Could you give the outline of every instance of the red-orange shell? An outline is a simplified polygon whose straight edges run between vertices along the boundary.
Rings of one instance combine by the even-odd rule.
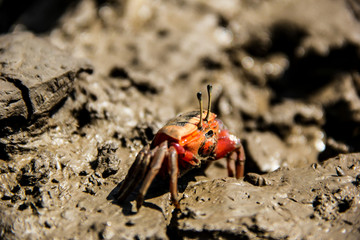
[[[159,130],[157,134],[158,135],[164,134],[178,141],[181,141],[181,139],[193,133],[199,129],[198,124],[200,120],[199,116],[200,116],[199,111],[193,111],[191,112],[186,112],[188,113],[181,114],[174,118],[168,121],[166,125]],[[212,121],[216,118],[216,114],[210,112],[210,114],[208,122]],[[203,119],[206,117],[207,111],[203,111],[202,115]]]

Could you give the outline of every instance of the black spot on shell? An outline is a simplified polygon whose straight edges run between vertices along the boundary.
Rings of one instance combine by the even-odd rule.
[[[197,116],[199,116],[199,111],[193,111],[191,112],[186,113],[182,115],[181,114],[181,118],[183,118],[185,120],[189,120]]]
[[[176,122],[176,126],[181,126],[181,127],[186,125],[188,122]]]

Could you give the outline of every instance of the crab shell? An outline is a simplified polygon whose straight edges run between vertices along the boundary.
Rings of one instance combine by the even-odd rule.
[[[164,134],[180,143],[185,141],[191,135],[197,135],[204,131],[204,128],[207,129],[209,124],[214,123],[215,117],[216,119],[216,114],[210,112],[209,120],[204,122],[203,129],[199,129],[198,124],[200,120],[199,115],[200,117],[199,111],[186,112],[188,113],[181,114],[174,118],[168,121],[165,126],[158,131],[157,135],[160,135]],[[205,110],[203,113],[203,120],[207,113]]]

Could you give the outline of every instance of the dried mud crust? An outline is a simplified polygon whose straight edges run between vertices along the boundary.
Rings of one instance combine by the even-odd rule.
[[[0,80],[1,87],[0,94],[1,98],[0,103],[0,134],[5,135],[13,132],[27,122],[33,122],[42,116],[47,115],[62,101],[63,101],[73,89],[75,77],[82,72],[91,71],[91,66],[86,61],[72,58],[69,54],[57,48],[44,39],[37,37],[30,33],[23,32],[4,35],[0,37],[0,47],[1,51],[0,60]]]
[[[245,176],[244,182],[228,178],[209,180],[205,180],[190,184],[183,194],[187,197],[182,200],[181,206],[184,211],[177,216],[173,226],[179,236],[184,236],[188,238],[209,238],[214,239],[219,238],[230,239],[234,237],[274,239],[296,239],[300,238],[317,239],[318,237],[340,239],[344,238],[355,239],[359,236],[359,229],[353,226],[358,226],[359,200],[359,154],[347,154],[328,160],[323,165],[315,164],[305,168],[289,169],[280,169],[274,172],[262,175]]]
[[[356,239],[360,237],[359,208],[360,154],[360,137],[359,16],[356,1],[228,1],[224,4],[217,1],[102,1],[82,0],[67,11],[56,27],[40,38],[30,33],[12,33],[0,37],[0,115],[1,119],[0,156],[0,237],[6,239],[239,239]],[[137,214],[134,208],[135,191],[124,204],[117,203],[114,197],[138,151],[153,138],[157,130],[169,119],[182,112],[198,108],[195,94],[209,83],[213,84],[213,110],[234,134],[243,140],[247,156],[245,179],[238,180],[227,178],[224,160],[217,161],[201,174],[184,176],[179,183],[182,213],[175,211],[170,201],[167,181],[154,181],[142,209]],[[47,104],[38,104],[38,99],[45,99]],[[90,61],[94,72],[89,74]]]

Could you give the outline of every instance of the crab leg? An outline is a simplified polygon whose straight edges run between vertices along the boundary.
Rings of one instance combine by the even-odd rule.
[[[245,158],[245,153],[242,145],[239,145],[241,146],[237,149],[237,153],[236,164],[236,178],[239,179],[239,178],[244,176],[244,172]]]
[[[238,154],[235,152],[233,152],[229,154],[227,158],[227,164],[228,176],[230,177],[234,177],[235,175],[235,159],[237,158]]]
[[[126,199],[129,194],[133,191],[139,181],[141,181],[148,167],[150,160],[151,156],[151,152],[149,152],[150,145],[147,145],[139,152],[137,156],[121,186],[116,197],[119,202],[121,202]]]
[[[165,142],[161,143],[157,151],[156,151],[150,166],[150,168],[143,182],[139,191],[139,194],[136,201],[137,201],[137,209],[139,209],[143,203],[144,197],[147,191],[153,180],[159,171],[161,167],[167,153],[168,147],[167,141],[163,141]]]
[[[178,190],[177,185],[179,172],[178,163],[178,155],[176,150],[175,147],[171,146],[169,149],[169,154],[168,161],[170,180],[170,191],[172,200],[174,204],[177,209],[180,209],[180,206],[178,200]]]

